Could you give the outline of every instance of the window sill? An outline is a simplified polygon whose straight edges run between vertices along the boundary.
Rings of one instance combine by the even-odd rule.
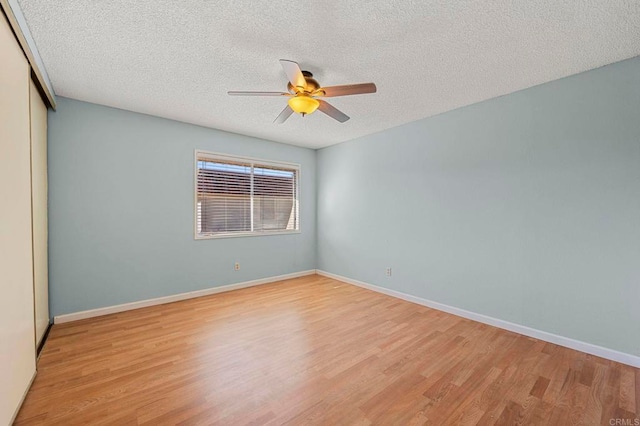
[[[193,238],[196,240],[203,240],[216,239],[227,238],[250,237],[254,237],[271,236],[293,234],[299,234],[302,232],[299,230],[293,230],[291,231],[277,231],[255,232],[231,233],[225,233],[205,235],[197,235]]]

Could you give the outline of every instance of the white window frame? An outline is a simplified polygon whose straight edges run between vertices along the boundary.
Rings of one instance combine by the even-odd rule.
[[[287,162],[267,160],[257,158],[225,154],[202,150],[195,150],[194,155],[194,208],[193,212],[194,216],[194,240],[202,240],[226,238],[268,236],[288,234],[297,234],[301,233],[302,226],[301,222],[300,195],[301,169],[300,164]],[[216,161],[244,162],[267,166],[292,168],[296,170],[296,183],[295,183],[298,220],[298,229],[294,230],[262,231],[256,231],[225,233],[221,233],[202,235],[198,233],[198,205],[198,158],[204,158]]]

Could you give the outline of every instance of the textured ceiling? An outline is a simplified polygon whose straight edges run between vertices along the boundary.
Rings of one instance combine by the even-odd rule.
[[[384,0],[372,1],[272,1],[67,0],[19,0],[55,90],[58,95],[302,146],[319,148],[611,63],[640,54],[640,0],[439,0],[417,1]],[[284,90],[287,82],[278,62],[282,58],[298,61],[303,69],[310,70],[323,86],[374,81],[379,89],[377,94],[327,99],[352,118],[343,125],[318,112],[304,118],[294,115],[284,125],[272,124],[287,102],[285,98],[229,97],[226,90]]]

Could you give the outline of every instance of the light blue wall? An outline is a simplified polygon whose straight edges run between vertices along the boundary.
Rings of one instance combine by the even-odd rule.
[[[320,150],[318,156],[318,265],[319,269],[534,328],[640,356],[640,58],[629,60]],[[385,277],[386,266],[394,268],[392,277]]]
[[[316,232],[315,151],[58,97],[58,111],[49,113],[49,201],[50,309],[52,316],[306,270],[315,268]],[[205,150],[301,164],[301,234],[203,240],[195,241],[193,236],[194,149]],[[235,261],[241,262],[241,270],[236,272],[233,267]]]

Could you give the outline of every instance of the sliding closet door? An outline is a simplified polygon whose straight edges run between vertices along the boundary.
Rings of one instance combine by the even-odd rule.
[[[0,425],[9,424],[35,373],[35,353],[31,210],[29,92],[30,71],[29,66],[3,14],[0,11]]]
[[[34,285],[36,347],[40,344],[49,324],[48,293],[48,235],[47,200],[47,109],[33,81],[30,81],[31,155],[31,164],[33,239]]]

